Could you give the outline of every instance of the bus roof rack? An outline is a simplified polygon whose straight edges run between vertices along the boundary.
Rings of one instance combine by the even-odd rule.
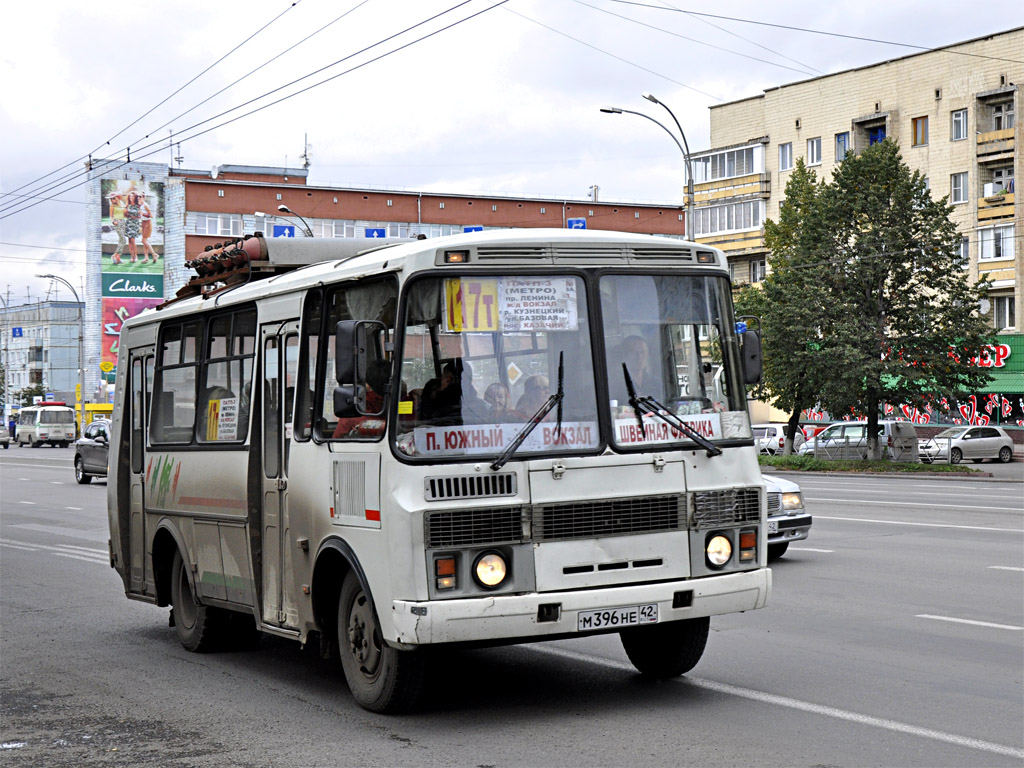
[[[186,267],[194,270],[197,274],[178,290],[175,297],[159,305],[158,310],[181,300],[197,296],[210,296],[253,281],[270,277],[305,266],[328,261],[344,261],[374,250],[415,241],[404,238],[353,239],[349,238],[266,238],[262,231],[206,247],[201,255],[185,263]]]

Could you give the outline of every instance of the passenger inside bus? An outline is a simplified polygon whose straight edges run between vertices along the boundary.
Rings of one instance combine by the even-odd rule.
[[[487,405],[487,422],[497,424],[523,420],[520,414],[510,408],[511,395],[506,387],[498,381],[488,386],[484,395],[484,400]]]
[[[388,360],[378,359],[368,364],[366,376],[366,409],[369,414],[340,419],[332,434],[332,438],[359,437],[376,437],[384,433],[386,426],[384,413],[386,392],[391,372],[391,364]]]
[[[420,401],[420,415],[422,420],[438,425],[481,424],[489,420],[487,404],[479,397],[472,382],[473,374],[471,366],[459,357],[446,363],[439,378],[432,379],[424,386]]]

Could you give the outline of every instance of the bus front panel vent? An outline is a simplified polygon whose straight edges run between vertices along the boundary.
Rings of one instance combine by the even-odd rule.
[[[483,509],[463,509],[428,512],[425,516],[425,540],[428,548],[448,548],[524,542],[528,537],[528,526],[521,506]]]
[[[759,488],[742,488],[715,491],[697,492],[693,494],[693,529],[704,530],[724,526],[752,523],[756,524],[760,521]]]
[[[517,474],[507,473],[428,477],[424,479],[425,501],[438,501],[515,496],[517,492]]]
[[[682,495],[673,495],[596,500],[533,506],[533,529],[535,541],[549,541],[633,535],[684,529],[686,516]]]

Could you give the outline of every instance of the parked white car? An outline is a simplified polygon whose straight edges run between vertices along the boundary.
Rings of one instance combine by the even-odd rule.
[[[806,441],[799,450],[800,455],[809,454],[822,459],[864,459],[867,455],[867,421],[836,422],[813,438]],[[882,457],[893,461],[918,462],[918,440],[915,427],[909,422],[883,419],[878,421],[878,439],[882,447]]]
[[[920,441],[919,448],[921,461],[926,463],[941,462],[959,463],[965,458],[977,463],[987,459],[997,460],[1003,463],[1009,463],[1013,457],[1013,440],[1002,427],[982,426],[969,427],[960,426],[946,429],[929,439]]]
[[[767,557],[768,562],[778,559],[787,551],[790,542],[806,539],[812,524],[812,516],[805,511],[801,491],[798,484],[777,476],[761,474],[766,485],[767,499],[767,524],[768,534]]]
[[[752,424],[754,438],[757,443],[759,452],[774,455],[783,453],[785,441],[786,424],[781,423]],[[797,429],[794,440],[794,453],[798,452],[805,440],[804,435],[801,429]]]

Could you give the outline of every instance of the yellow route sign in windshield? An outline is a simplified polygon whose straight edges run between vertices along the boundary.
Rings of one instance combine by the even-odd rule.
[[[487,332],[499,330],[498,313],[498,280],[494,278],[476,278],[465,277],[445,279],[446,312],[445,321],[445,330],[451,332]]]

